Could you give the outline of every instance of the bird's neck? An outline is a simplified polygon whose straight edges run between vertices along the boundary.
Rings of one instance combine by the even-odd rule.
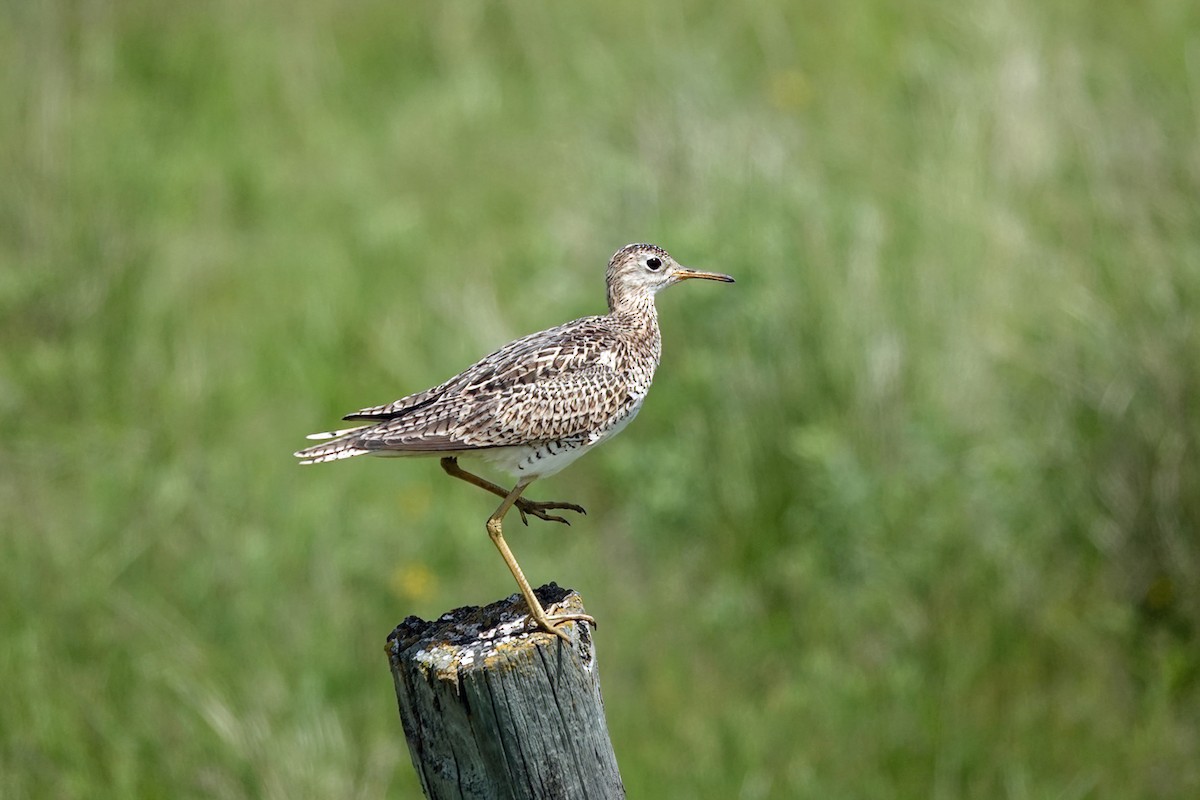
[[[653,293],[645,290],[637,291],[624,290],[620,287],[610,287],[608,293],[609,315],[614,318],[630,322],[641,320],[647,325],[657,327],[657,314]]]
[[[632,338],[647,339],[656,361],[660,348],[661,337],[659,329],[657,312],[653,294],[649,292],[610,292],[609,296],[610,316],[616,324],[618,328]]]
[[[654,302],[654,292],[642,287],[630,287],[617,283],[610,283],[607,289],[607,296],[610,316],[638,316],[657,317]]]

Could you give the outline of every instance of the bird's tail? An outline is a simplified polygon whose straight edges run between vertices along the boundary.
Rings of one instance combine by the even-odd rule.
[[[368,453],[367,449],[356,446],[357,437],[353,435],[370,425],[349,428],[333,431],[310,434],[306,438],[312,440],[332,440],[297,451],[293,455],[301,459],[300,464],[304,465],[320,463],[348,458]]]

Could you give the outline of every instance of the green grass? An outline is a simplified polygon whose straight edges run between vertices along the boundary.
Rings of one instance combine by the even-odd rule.
[[[401,617],[494,600],[515,590],[482,529],[493,502],[424,462],[358,461],[300,470],[289,452],[346,411],[431,385],[513,336],[603,308],[603,261],[627,241],[657,241],[688,265],[735,274],[737,286],[686,285],[660,297],[665,360],[643,413],[629,432],[531,494],[581,502],[592,512],[569,530],[537,524],[510,537],[531,578],[578,587],[595,616],[610,728],[631,797],[1181,798],[1200,795],[1200,46],[1195,2],[691,4],[220,2],[193,4],[7,3],[0,34],[0,797],[410,797],[417,794],[381,648]]]

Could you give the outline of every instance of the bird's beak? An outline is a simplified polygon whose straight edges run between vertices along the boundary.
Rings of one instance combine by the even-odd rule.
[[[672,272],[672,277],[678,281],[689,279],[702,279],[730,283],[735,283],[734,278],[728,275],[719,273],[699,271],[683,267],[678,267]]]

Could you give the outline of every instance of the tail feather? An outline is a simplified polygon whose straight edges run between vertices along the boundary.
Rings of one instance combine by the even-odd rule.
[[[363,429],[370,426],[364,425],[332,431],[308,434],[305,438],[311,440],[323,440],[337,438]]]
[[[313,446],[297,451],[293,455],[301,459],[300,464],[305,465],[321,463],[348,458],[368,453],[368,450],[357,446],[357,440],[354,434],[368,426],[361,426],[353,428],[312,434],[305,437],[312,440],[333,439],[322,444]]]

